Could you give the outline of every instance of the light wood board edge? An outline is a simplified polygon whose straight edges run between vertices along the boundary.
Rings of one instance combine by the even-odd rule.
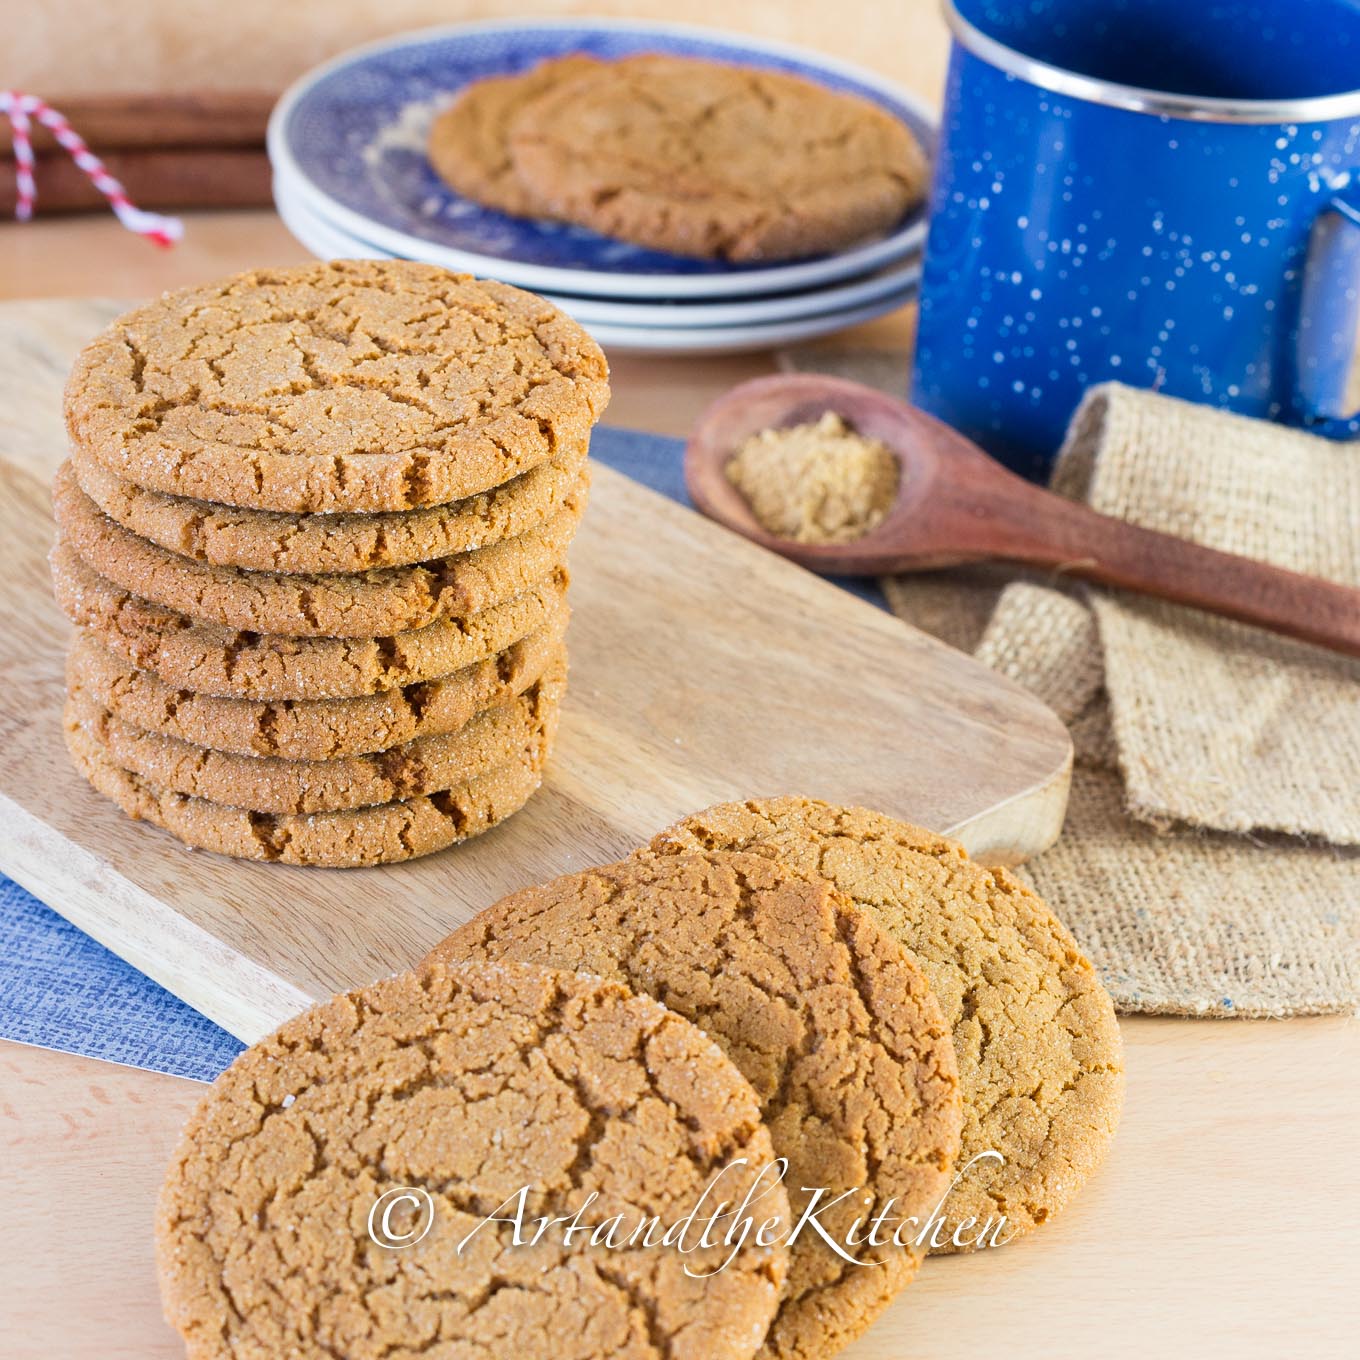
[[[1065,763],[1048,781],[1023,792],[977,816],[944,828],[942,833],[960,841],[976,861],[992,866],[1015,867],[1052,846],[1058,840],[1064,824],[1070,791],[1073,758],[1069,741],[1069,752]]]
[[[119,873],[115,866],[70,840],[9,798],[0,793],[0,815],[6,827],[4,872],[39,900],[60,903],[60,915],[242,1041],[252,1043],[275,1029],[282,1018],[307,1009],[316,1000],[215,938]],[[206,976],[237,978],[247,985],[203,987],[199,975],[185,969],[185,959],[207,957],[212,965]],[[267,1005],[246,1001],[249,996],[269,998]]]

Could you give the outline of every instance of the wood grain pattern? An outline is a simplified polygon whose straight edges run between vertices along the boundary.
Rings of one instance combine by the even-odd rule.
[[[46,486],[63,454],[57,414],[65,369],[77,345],[104,323],[117,304],[55,303],[17,305],[0,313],[0,418],[7,422],[0,472],[0,809],[5,825],[0,868],[180,996],[242,1038],[254,1039],[312,1000],[407,965],[456,924],[508,890],[629,851],[677,815],[728,798],[797,791],[872,805],[959,835],[980,855],[1013,860],[1051,843],[1062,822],[1070,747],[1058,720],[1022,690],[888,615],[606,469],[598,469],[592,507],[573,554],[572,685],[547,783],[525,811],[486,837],[415,863],[344,873],[241,863],[185,850],[162,832],[132,823],[87,788],[69,766],[60,736],[61,659],[68,628],[49,597],[45,558],[50,541]]]
[[[180,1128],[204,1089],[197,1083],[56,1052],[0,1042],[0,1240],[0,1288],[5,1324],[0,1330],[0,1359],[97,1356],[102,1360],[183,1360],[184,1346],[160,1316],[152,1230],[156,1195]]]

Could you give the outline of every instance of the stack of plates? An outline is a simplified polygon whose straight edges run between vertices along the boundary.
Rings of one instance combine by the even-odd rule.
[[[614,351],[732,352],[815,338],[892,311],[913,297],[919,278],[926,208],[915,209],[890,235],[839,253],[789,264],[744,266],[682,258],[623,243],[576,226],[510,217],[459,197],[434,174],[424,152],[429,124],[461,87],[480,78],[524,70],[549,57],[583,51],[608,60],[644,51],[698,57],[787,71],[874,100],[907,124],[931,155],[937,138],[934,120],[919,102],[873,75],[798,49],[693,28],[628,21],[500,22],[429,30],[359,49],[308,74],[286,93],[270,120],[269,147],[277,208],[292,233],[319,257],[410,258],[503,280],[547,295]]]

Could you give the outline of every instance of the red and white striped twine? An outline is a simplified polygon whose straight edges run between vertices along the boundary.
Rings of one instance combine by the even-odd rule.
[[[17,187],[15,217],[27,221],[33,214],[36,196],[31,128],[33,120],[50,130],[55,138],[108,201],[120,222],[130,230],[162,246],[171,246],[183,236],[183,225],[179,219],[141,210],[132,203],[120,182],[109,173],[103,163],[74,130],[64,116],[36,96],[12,90],[0,90],[0,115],[7,115],[11,124]]]

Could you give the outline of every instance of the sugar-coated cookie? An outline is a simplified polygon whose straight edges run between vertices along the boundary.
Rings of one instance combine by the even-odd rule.
[[[65,413],[70,441],[117,476],[150,490],[230,505],[287,512],[393,511],[445,503],[481,493],[553,458],[581,453],[608,398],[607,365],[596,341],[550,302],[512,287],[408,261],[338,261],[240,274],[215,283],[173,292],[121,317],[81,351],[66,388]]]
[[[1121,1037],[1111,998],[1070,934],[1039,897],[1007,871],[976,865],[958,843],[879,813],[797,797],[723,804],[688,818],[656,837],[652,850],[686,855],[700,849],[750,852],[774,858],[803,878],[834,884],[902,944],[927,976],[952,1030],[965,1108],[960,1165],[970,1167],[948,1200],[949,1233],[935,1249],[949,1251],[973,1246],[984,1224],[1005,1219],[1004,1230],[987,1238],[988,1245],[1034,1229],[1065,1206],[1104,1159],[1119,1122],[1124,1088]],[[1005,1161],[972,1159],[998,1151]]]
[[[787,1259],[784,1248],[745,1242],[722,1271],[723,1246],[685,1255],[673,1248],[591,1246],[587,1234],[549,1233],[534,1245],[524,1240],[540,1216],[580,1215],[589,1230],[616,1214],[673,1222],[697,1204],[710,1181],[732,1162],[731,1187],[739,1195],[773,1155],[753,1094],[734,1067],[695,1026],[618,984],[535,968],[483,965],[394,977],[310,1009],[240,1056],[204,1096],[181,1136],[157,1205],[157,1255],[165,1316],[185,1340],[189,1360],[398,1359],[421,1355],[503,1360],[751,1360],[775,1309]],[[522,1192],[525,1232],[487,1219]],[[767,1202],[788,1212],[779,1193]]]
[[[556,84],[525,104],[510,120],[509,142],[515,171],[554,215],[654,249],[736,262],[777,261],[835,251],[891,229],[925,194],[927,161],[908,128],[872,101],[781,72],[679,57],[646,55],[596,65]]]

